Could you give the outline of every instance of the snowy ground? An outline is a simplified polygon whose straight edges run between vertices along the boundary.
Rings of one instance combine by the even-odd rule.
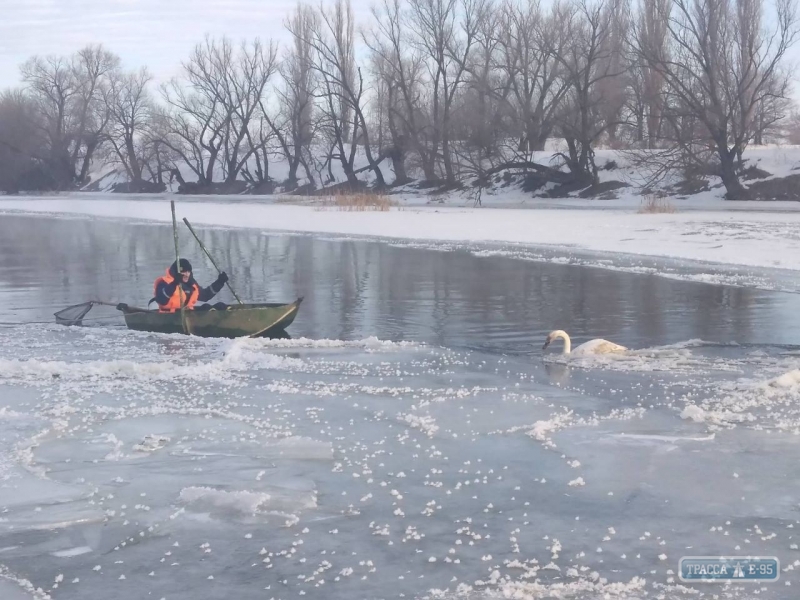
[[[419,206],[419,197],[405,199],[405,204],[386,212],[346,212],[318,206],[289,205],[272,198],[256,202],[246,197],[215,198],[199,197],[178,197],[178,213],[196,224],[346,236],[373,236],[449,249],[461,244],[473,251],[526,259],[576,263],[592,266],[691,278],[701,281],[718,281],[767,289],[800,290],[794,273],[800,269],[800,206],[793,204],[778,205],[758,203],[729,203],[709,199],[701,210],[687,210],[672,214],[639,214],[637,201],[616,201],[609,206],[601,201],[550,201],[545,208],[499,210],[446,206]],[[122,198],[105,194],[78,194],[65,196],[0,199],[0,211],[81,215],[167,222],[171,219],[166,196]]]
[[[614,195],[626,200],[639,199],[641,187],[649,184],[647,172],[638,167],[632,167],[631,156],[624,152],[605,148],[595,148],[595,157],[600,182],[619,181],[630,186],[615,191]],[[774,144],[762,146],[749,145],[744,154],[744,160],[747,167],[755,166],[769,174],[763,178],[768,179],[796,174],[800,166],[800,146]],[[91,183],[88,187],[94,191],[108,192],[117,184],[127,182],[127,177],[123,169],[117,165],[97,163],[90,172]],[[492,204],[516,203],[532,196],[528,193],[518,193],[519,183],[510,183],[503,179],[504,174],[498,173],[494,184],[484,192],[483,201]],[[534,162],[552,167],[564,168],[556,154],[568,151],[563,140],[554,138],[548,140],[544,151],[534,153],[529,159]],[[689,195],[691,201],[702,203],[721,200],[725,192],[719,178],[708,177],[709,190]],[[278,184],[288,177],[289,165],[280,155],[272,157],[269,168],[270,175]],[[346,182],[346,178],[339,162],[334,159],[331,171],[334,180],[327,182],[328,175],[327,168],[315,174],[317,183],[324,180],[329,185]],[[669,186],[680,181],[681,173],[674,173],[667,179],[656,184],[656,189],[664,189],[672,196],[676,196]],[[395,179],[390,159],[384,159],[380,164],[385,181],[391,185]],[[420,198],[429,194],[430,190],[418,190],[413,183],[398,190],[407,190],[412,198]],[[186,164],[178,164],[185,182],[196,182],[196,175]],[[355,157],[355,168],[360,170],[368,166],[363,149],[358,147]],[[368,183],[374,183],[373,171],[365,170],[360,173],[359,180]],[[219,161],[214,171],[214,181],[219,182],[226,179]],[[168,192],[177,192],[179,187],[177,181],[166,182]],[[324,156],[328,149],[320,147],[314,153],[319,157]],[[299,185],[308,183],[301,168]],[[408,174],[412,179],[423,175],[411,169]],[[464,181],[469,191],[471,181]],[[463,196],[473,196],[468,190]],[[443,194],[446,200],[453,194]],[[606,168],[612,164],[617,166],[612,169]],[[539,195],[547,189],[538,190]]]

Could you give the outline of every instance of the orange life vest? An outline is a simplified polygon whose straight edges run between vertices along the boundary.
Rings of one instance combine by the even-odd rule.
[[[175,289],[173,294],[166,305],[159,304],[159,312],[166,312],[171,313],[181,310],[181,299],[187,295],[182,289],[180,283]],[[198,300],[200,289],[196,283],[193,283],[192,290],[185,302],[185,308],[192,309]],[[158,286],[161,282],[168,284],[172,283],[174,280],[168,268],[165,275],[156,279],[154,285],[154,295],[156,295]]]

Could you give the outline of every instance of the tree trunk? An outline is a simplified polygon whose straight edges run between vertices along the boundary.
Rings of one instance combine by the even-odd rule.
[[[595,160],[595,153],[591,146],[587,146],[587,166],[590,171],[590,173],[592,180],[592,185],[596,186],[600,184],[599,175]]]
[[[400,144],[403,142],[398,142],[391,150],[389,155],[392,162],[393,169],[395,174],[395,178],[394,185],[402,185],[409,182],[409,178],[406,171],[405,166],[404,155],[405,153]]]
[[[435,181],[437,177],[435,169],[435,150],[429,153],[425,152],[425,153],[420,152],[421,164],[426,181]]]
[[[377,186],[381,188],[387,187],[381,170],[377,161],[374,160],[367,136],[365,134],[365,145],[364,143],[366,157],[371,170],[375,173]]]
[[[204,176],[204,180],[200,183],[207,184],[211,184],[213,181],[214,168],[216,161],[218,150],[211,150],[206,170]]]
[[[735,161],[736,151],[729,151],[727,147],[723,148],[719,147],[721,175],[722,180],[727,192],[725,197],[729,200],[743,200],[749,198],[748,190],[742,185],[736,172]]]
[[[643,143],[645,135],[644,134],[644,115],[642,110],[637,109],[636,114],[636,140],[639,144]]]
[[[387,187],[381,170],[377,161],[375,161],[372,153],[369,132],[368,132],[366,120],[359,106],[354,109],[358,118],[361,121],[362,139],[364,146],[365,156],[371,169],[375,174],[377,187],[382,188]],[[355,138],[352,143],[355,144]]]
[[[453,169],[452,159],[450,154],[449,141],[449,135],[445,132],[442,137],[442,153],[446,179],[447,183],[452,185],[456,183],[454,170]]]
[[[648,149],[655,149],[657,145],[657,137],[660,126],[661,116],[660,109],[655,106],[655,103],[652,103],[647,118],[647,137]]]
[[[370,165],[371,170],[375,173],[376,179],[376,183],[379,188],[383,188],[386,187],[386,183],[379,165],[373,158],[371,151],[368,145],[365,145],[366,151],[367,159]]]
[[[579,161],[576,142],[574,138],[570,137],[564,137],[568,147],[569,157],[567,162],[567,166],[573,174],[576,174],[579,169]]]
[[[349,184],[354,185],[358,184],[358,179],[354,171],[352,164],[346,160],[341,161],[345,175]]]
[[[237,162],[234,158],[228,161],[227,170],[227,175],[225,179],[225,183],[228,184],[232,183],[236,180],[238,173]]]
[[[529,152],[534,151],[535,141],[538,136],[538,129],[535,121],[535,117],[531,115],[525,119],[525,128],[522,140],[520,145],[519,150],[523,152]]]
[[[309,180],[309,184],[311,188],[316,188],[316,181],[314,177],[311,169],[307,161],[303,157],[300,153],[300,161],[303,166],[308,180]]]
[[[155,182],[159,184],[163,184],[163,171],[161,157],[160,153],[160,149],[156,141],[155,149],[156,167]]]
[[[142,170],[135,153],[135,149],[132,137],[127,137],[126,142],[126,150],[128,154],[128,161],[131,177],[134,182],[140,182],[142,179]]]
[[[545,151],[545,145],[550,133],[550,129],[541,129],[538,134],[533,140],[533,146],[531,150],[541,152]]]
[[[173,176],[178,182],[181,186],[185,185],[185,181],[180,172],[178,168],[173,168],[169,170],[172,178]]]
[[[331,152],[328,157],[327,163],[328,177],[328,183],[333,183],[335,180],[335,178],[332,171],[332,167],[333,157]]]
[[[287,187],[295,188],[297,182],[297,172],[300,165],[300,158],[299,153],[300,152],[296,151],[289,161],[289,171],[288,176],[286,182]]]
[[[392,108],[389,108],[387,115],[387,123],[391,138],[391,147],[388,154],[392,162],[392,167],[395,174],[395,180],[393,185],[403,185],[409,181],[405,168],[406,138],[398,132],[397,125]],[[392,88],[390,85],[389,92],[389,102],[391,107],[392,101]]]
[[[84,157],[80,174],[78,178],[78,184],[82,185],[86,182],[88,175],[88,171],[90,167],[93,154],[98,144],[97,139],[88,139],[87,144],[86,153]]]
[[[231,155],[228,159],[227,172],[227,176],[224,182],[229,184],[235,182],[238,176],[241,166],[239,163],[239,148],[245,138],[246,130],[239,132],[233,143],[233,148]],[[249,116],[247,121],[249,122]]]

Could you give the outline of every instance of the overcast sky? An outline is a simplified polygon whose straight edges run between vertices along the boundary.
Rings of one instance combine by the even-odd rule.
[[[135,68],[145,64],[162,81],[177,72],[181,61],[187,58],[192,48],[205,34],[226,35],[234,39],[259,37],[285,41],[287,35],[283,27],[284,18],[296,7],[296,0],[0,0],[0,88],[19,84],[19,64],[34,54],[69,54],[90,43],[101,43],[121,57],[126,67]],[[359,21],[363,22],[368,15],[371,0],[351,0]]]
[[[19,64],[34,54],[70,54],[88,44],[101,43],[121,57],[125,66],[131,69],[146,65],[160,82],[178,73],[181,61],[187,58],[192,48],[205,34],[226,35],[236,40],[257,37],[285,42],[288,38],[282,23],[296,5],[296,0],[0,0],[0,88],[19,85]],[[351,0],[358,23],[368,23],[369,9],[374,0]],[[791,51],[791,61],[796,64],[800,49],[800,44]]]

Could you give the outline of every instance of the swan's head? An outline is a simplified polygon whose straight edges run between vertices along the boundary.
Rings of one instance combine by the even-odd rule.
[[[555,330],[548,334],[546,339],[542,348],[543,350],[547,348],[551,343],[558,339],[567,339],[568,337],[565,331],[561,330]]]

